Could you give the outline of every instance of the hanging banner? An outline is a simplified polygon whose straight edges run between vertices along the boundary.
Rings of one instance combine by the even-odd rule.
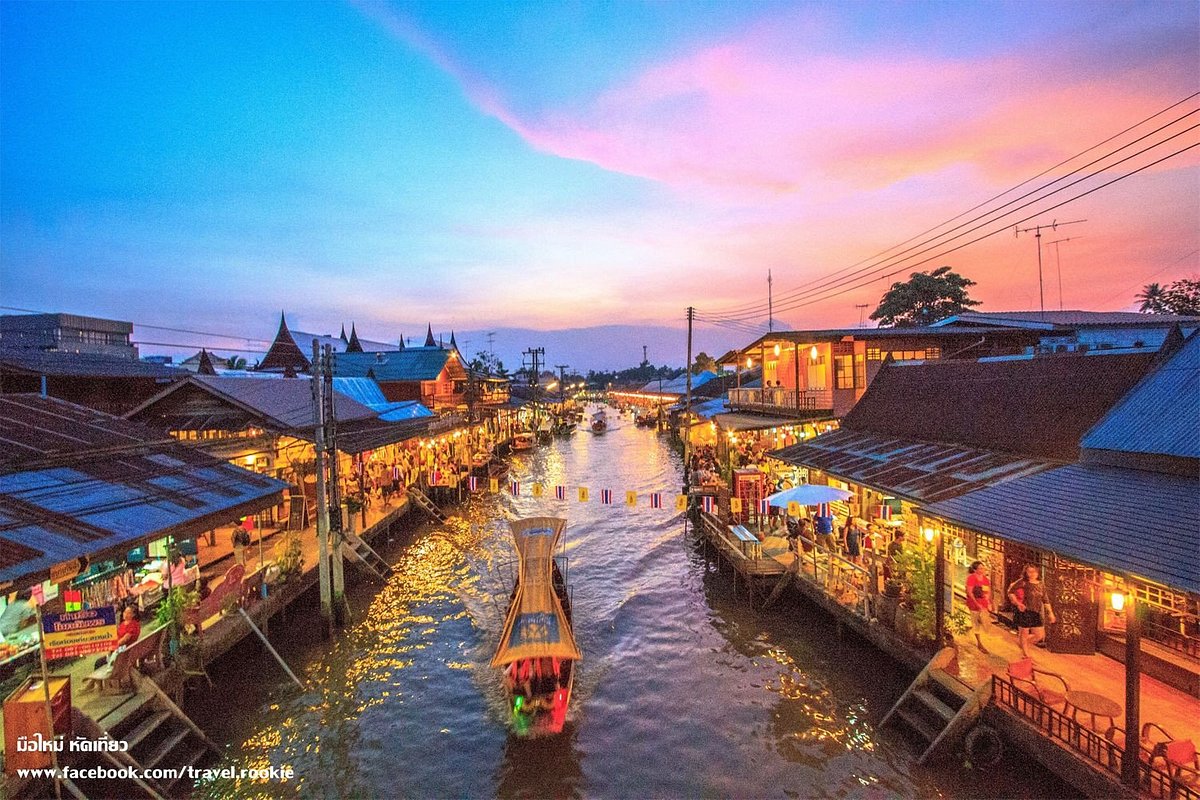
[[[510,494],[514,497],[520,496],[520,482],[514,481],[510,483],[510,488],[509,486]]]
[[[730,512],[734,514],[740,513],[742,510],[742,500],[736,497],[732,497],[729,502],[730,506]]]
[[[637,504],[637,493],[633,491],[626,491],[626,505],[634,508]]]
[[[601,489],[601,503],[605,505],[612,505],[612,491],[609,489]]]
[[[538,483],[533,483],[531,489],[531,493],[533,497],[538,498],[543,497],[544,488],[542,484]]]
[[[116,613],[112,605],[68,613],[43,615],[42,621],[45,656],[47,660],[108,652],[115,648],[117,637]]]
[[[579,502],[584,503],[589,502],[589,491],[587,487],[582,487],[578,487],[578,498]]]
[[[801,505],[797,502],[793,501],[788,503],[787,510],[788,516],[795,517],[799,517],[801,513]]]
[[[492,493],[499,493],[499,480],[496,478],[489,478],[489,491]]]
[[[657,492],[650,495],[650,500],[651,508],[656,509],[662,509],[662,494]]]
[[[555,487],[555,496],[557,500],[562,501],[566,500],[567,494],[567,490],[566,486],[560,485]]]
[[[688,506],[688,496],[685,494],[681,494],[676,497],[675,507],[677,511],[686,511]]]

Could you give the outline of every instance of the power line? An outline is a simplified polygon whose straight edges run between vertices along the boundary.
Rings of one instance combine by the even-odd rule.
[[[798,295],[809,293],[828,284],[833,277],[868,262],[875,261],[888,253],[925,236],[982,208],[1029,183],[1107,144],[1200,95],[1198,91],[1161,110],[1094,145],[1048,168],[1012,187],[921,233],[865,259],[834,271],[824,277],[825,284],[801,286],[786,293],[781,297],[794,300]],[[1150,132],[1067,174],[1000,207],[1004,207],[1042,189],[1047,188],[1069,176],[1134,144],[1197,112],[1194,110]],[[760,301],[738,306],[719,308],[718,311],[729,315],[766,310]],[[933,238],[938,239],[953,231],[956,227]]]

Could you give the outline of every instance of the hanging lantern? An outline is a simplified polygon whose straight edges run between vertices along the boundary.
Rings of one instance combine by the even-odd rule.
[[[1126,599],[1124,593],[1119,591],[1113,591],[1111,598],[1111,605],[1113,610],[1118,613],[1122,612],[1125,607],[1125,603]]]

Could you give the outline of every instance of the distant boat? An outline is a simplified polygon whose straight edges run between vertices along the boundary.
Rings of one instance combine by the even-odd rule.
[[[577,422],[565,418],[557,423],[554,428],[554,434],[560,436],[568,436],[574,433],[577,427]]]
[[[518,575],[511,594],[503,631],[490,665],[502,671],[514,732],[524,737],[560,733],[564,725],[573,686],[575,663],[582,659],[573,635],[571,603],[564,575],[553,555],[566,523],[563,518],[533,517],[510,522],[518,559]]]
[[[590,425],[591,431],[595,434],[603,434],[608,428],[608,424],[606,415],[604,411],[600,410],[593,414]]]
[[[512,450],[517,451],[532,449],[535,443],[534,438],[534,434],[530,432],[522,432],[514,435],[512,441]]]

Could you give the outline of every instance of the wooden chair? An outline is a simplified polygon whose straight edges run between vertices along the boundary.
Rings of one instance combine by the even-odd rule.
[[[1142,727],[1139,744],[1139,760],[1144,764],[1149,765],[1154,755],[1157,746],[1171,740],[1170,735],[1154,722],[1147,722]],[[1123,728],[1114,725],[1108,728],[1104,734],[1106,739],[1120,747],[1123,751],[1127,750],[1125,733]]]
[[[84,678],[85,691],[91,686],[98,686],[102,694],[107,687],[115,685],[118,692],[125,692],[125,687],[129,686],[132,693],[132,670],[153,663],[162,666],[162,657],[161,650],[166,627],[160,627],[145,635],[132,645],[109,657],[109,661]]]
[[[1007,672],[1011,682],[1016,686],[1039,699],[1044,704],[1052,707],[1062,705],[1065,710],[1066,694],[1070,690],[1066,679],[1058,673],[1040,669],[1034,666],[1032,659],[1027,658],[1009,663]]]

